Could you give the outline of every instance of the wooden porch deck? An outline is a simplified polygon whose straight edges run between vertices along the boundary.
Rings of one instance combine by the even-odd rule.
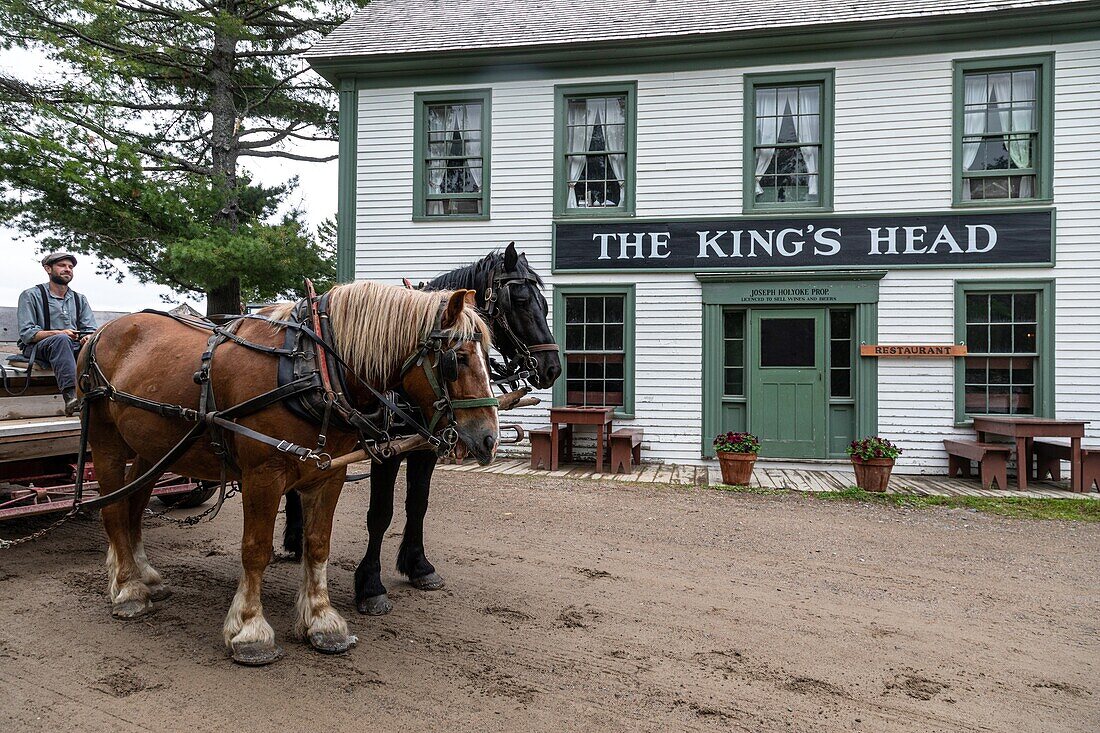
[[[486,468],[470,462],[460,465],[440,463],[438,471],[486,473],[529,476],[605,480],[628,482],[705,486],[721,483],[717,467],[674,464],[642,464],[631,474],[597,473],[591,464],[566,464],[556,471],[531,468],[528,457],[502,457]],[[933,475],[895,475],[891,479],[889,493],[929,496],[973,496],[1087,499],[1100,500],[1100,494],[1095,491],[1083,494],[1068,491],[1068,482],[1033,482],[1027,491],[993,489],[989,490],[980,488],[976,479],[964,479]],[[811,492],[840,491],[856,485],[852,467],[843,465],[802,467],[778,466],[756,463],[752,480],[752,487]]]

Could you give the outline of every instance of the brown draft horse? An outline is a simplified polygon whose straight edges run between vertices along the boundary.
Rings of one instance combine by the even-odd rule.
[[[200,479],[218,480],[223,474],[239,482],[243,498],[242,575],[224,624],[224,639],[236,662],[253,665],[271,663],[283,655],[261,605],[262,576],[272,557],[272,535],[280,500],[289,489],[300,492],[305,511],[303,574],[297,601],[294,633],[322,652],[340,653],[357,643],[342,616],[330,605],[326,572],[334,510],[345,479],[346,468],[322,470],[316,462],[303,461],[260,442],[226,432],[225,443],[238,468],[225,469],[206,435],[170,467],[173,471]],[[401,369],[437,325],[458,359],[457,378],[445,382],[451,398],[491,398],[487,361],[489,330],[473,305],[473,291],[427,293],[371,282],[358,282],[333,288],[328,299],[334,349],[356,376],[380,390],[402,387],[429,420],[435,413],[436,395],[425,368]],[[193,377],[210,334],[156,314],[135,314],[117,319],[102,328],[94,358],[113,388],[148,400],[198,408],[201,392]],[[87,402],[90,444],[102,493],[111,493],[150,468],[188,432],[191,424],[109,399]],[[107,565],[113,616],[125,619],[137,618],[152,610],[152,602],[170,595],[160,574],[150,565],[142,542],[141,521],[150,492],[147,488],[101,510],[108,541]],[[217,347],[209,369],[217,407],[227,408],[276,388],[276,358],[229,341]],[[499,437],[496,407],[454,409],[454,426],[465,448],[483,464],[492,461]],[[317,442],[318,426],[299,418],[279,402],[238,421],[250,429],[307,447]],[[263,320],[244,320],[236,334],[252,343],[282,346],[285,330]],[[358,435],[331,427],[325,451],[334,457],[356,449]],[[353,406],[366,411],[375,398],[348,373],[348,399]],[[287,318],[293,304],[264,313],[276,319]],[[79,356],[82,371],[88,359],[88,347]]]

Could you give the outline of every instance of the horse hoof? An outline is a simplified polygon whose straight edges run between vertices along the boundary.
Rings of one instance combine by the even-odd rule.
[[[138,600],[129,600],[112,605],[111,613],[114,618],[122,620],[131,620],[139,618],[148,614],[153,610],[151,603]]]
[[[378,616],[385,615],[391,612],[393,607],[392,603],[385,594],[363,599],[357,603],[357,609],[360,613],[373,616]]]
[[[432,572],[427,575],[416,578],[409,578],[410,584],[417,589],[425,591],[432,591],[441,589],[445,586],[445,582],[441,576],[436,572]]]
[[[158,584],[156,585],[149,586],[149,597],[152,602],[159,602],[168,599],[172,594],[172,590],[164,584]]]
[[[232,660],[238,664],[255,667],[268,665],[279,660],[284,654],[282,648],[272,643],[268,644],[259,642],[232,643]]]
[[[341,654],[348,651],[357,644],[357,637],[353,635],[336,632],[315,632],[309,634],[308,639],[311,646],[316,650],[325,654]]]

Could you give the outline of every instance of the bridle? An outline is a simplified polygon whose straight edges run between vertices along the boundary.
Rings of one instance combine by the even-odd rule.
[[[459,338],[452,334],[445,334],[441,326],[442,316],[446,304],[442,304],[436,316],[432,331],[421,342],[417,351],[403,363],[400,373],[402,379],[411,371],[419,366],[422,370],[437,399],[433,404],[435,412],[427,427],[428,434],[433,434],[441,419],[446,416],[451,424],[446,427],[439,436],[447,452],[456,445],[458,438],[454,410],[499,406],[499,399],[492,397],[456,399],[451,397],[448,384],[458,380],[458,344],[464,341],[481,341],[480,331],[470,338]],[[445,345],[448,340],[457,342],[448,349]]]
[[[485,311],[488,322],[493,329],[506,337],[513,352],[513,356],[509,357],[505,355],[507,362],[503,369],[494,369],[494,384],[513,383],[522,380],[530,381],[530,376],[537,371],[537,362],[532,353],[558,351],[559,347],[557,343],[525,344],[515,333],[510,326],[504,310],[498,307],[500,293],[507,292],[507,288],[517,285],[532,284],[538,290],[538,280],[534,276],[517,272],[505,272],[503,261],[494,267],[489,276],[489,284],[485,291]],[[497,349],[504,355],[501,344],[496,343]]]

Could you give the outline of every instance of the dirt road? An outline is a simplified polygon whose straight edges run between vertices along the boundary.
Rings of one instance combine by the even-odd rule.
[[[348,487],[338,512],[330,576],[332,595],[361,641],[347,657],[324,657],[287,638],[299,568],[277,563],[268,571],[264,605],[288,655],[272,668],[246,669],[230,664],[221,643],[221,623],[237,581],[241,504],[234,500],[214,523],[188,530],[149,521],[145,546],[176,593],[151,616],[129,624],[110,620],[105,594],[104,541],[98,520],[71,524],[42,542],[0,554],[0,719],[9,731],[637,731],[1006,731],[1013,732],[1100,731],[1100,526],[997,518],[959,509],[906,510],[793,496],[737,495],[702,489],[446,473],[439,475],[428,520],[429,554],[449,584],[436,593],[418,592],[383,570],[396,609],[382,619],[358,616],[350,601],[352,573],[364,546],[365,488]],[[404,515],[399,510],[384,549],[383,568],[392,568]],[[35,524],[0,526],[5,537]]]

